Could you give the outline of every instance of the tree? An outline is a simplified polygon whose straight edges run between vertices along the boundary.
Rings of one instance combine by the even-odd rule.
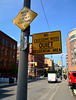
[[[17,69],[15,64],[13,64],[13,66],[9,68],[9,72],[13,74],[17,74],[18,70],[19,69]]]
[[[47,75],[49,73],[54,73],[58,74],[60,72],[56,71],[58,70],[52,71],[50,69],[46,71]]]

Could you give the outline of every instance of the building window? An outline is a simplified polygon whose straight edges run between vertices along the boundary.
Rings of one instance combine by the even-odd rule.
[[[75,39],[71,41],[70,42],[71,45],[73,43],[76,42],[76,39]]]
[[[72,68],[74,65],[74,60],[72,58]]]
[[[33,55],[32,56],[33,58]]]
[[[3,47],[2,49],[2,53],[3,55],[5,51]]]
[[[13,66],[15,64],[14,60],[13,62]]]
[[[11,44],[11,49],[12,47],[12,42]]]
[[[16,54],[19,55],[19,52]]]
[[[4,67],[6,64],[6,60],[4,60]]]
[[[10,67],[12,63],[12,62],[10,60],[9,65]]]
[[[19,56],[16,58],[19,59]]]
[[[6,46],[8,46],[8,40],[6,40]]]
[[[12,57],[12,50],[10,53],[10,57]]]
[[[4,44],[5,43],[5,39],[3,37],[2,43]]]
[[[5,50],[5,55],[8,55],[8,49]]]
[[[75,67],[76,65],[76,58],[75,60]]]
[[[20,48],[17,48],[17,51],[20,51]]]
[[[73,55],[71,55],[71,56],[73,60]]]
[[[66,64],[68,67],[68,62]]]
[[[33,62],[33,59],[31,59],[31,62]]]
[[[13,58],[15,58],[15,51],[13,54]]]
[[[31,67],[33,67],[33,64],[31,64]]]
[[[75,49],[75,44],[73,44],[73,48]]]
[[[71,50],[71,54],[73,54],[73,50]]]
[[[14,46],[14,50],[16,48],[15,44]]]
[[[7,65],[7,58],[5,61],[6,67]]]
[[[76,49],[74,49],[74,54],[76,51]]]
[[[4,64],[4,59],[2,57],[0,61],[0,66],[3,66]]]
[[[33,69],[31,69],[31,72],[33,72]]]
[[[70,38],[70,41],[71,39],[76,37],[76,33],[74,36],[73,34]]]
[[[76,53],[74,53],[74,59],[76,59]]]
[[[72,49],[72,44],[71,46],[71,51]]]

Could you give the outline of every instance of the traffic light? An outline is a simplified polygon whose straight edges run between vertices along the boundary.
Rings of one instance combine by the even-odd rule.
[[[61,63],[62,62],[58,61],[58,65],[61,65]]]
[[[61,70],[61,67],[58,68]]]
[[[65,73],[65,68],[63,72]]]
[[[37,62],[35,62],[35,66],[37,66]]]

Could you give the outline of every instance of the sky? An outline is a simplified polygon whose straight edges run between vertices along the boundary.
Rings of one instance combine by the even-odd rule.
[[[55,31],[59,30],[61,31],[62,45],[62,54],[52,54],[52,57],[51,54],[47,55],[44,56],[50,58],[51,58],[51,59],[55,61],[53,62],[58,64],[58,61],[61,61],[61,56],[63,53],[63,65],[66,66],[66,62],[67,48],[66,39],[68,36],[68,31],[69,33],[72,29],[76,28],[76,0],[35,0],[31,0],[31,5],[30,9],[37,13],[38,14],[36,18],[31,22],[30,27],[31,25],[30,31],[30,35],[37,33],[47,32],[51,31]],[[8,35],[17,41],[18,45],[20,44],[21,29],[14,24],[13,25],[12,21],[17,15],[21,10],[23,7],[24,0],[0,0],[0,30],[4,32],[4,33]],[[48,27],[45,17],[42,7],[41,2],[42,1],[43,6],[45,11],[46,16],[49,26],[49,27]],[[28,37],[31,39],[29,40],[32,44],[32,37]],[[50,27],[50,29],[48,28]]]

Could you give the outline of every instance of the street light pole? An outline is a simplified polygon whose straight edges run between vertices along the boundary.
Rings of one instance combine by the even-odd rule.
[[[63,59],[62,58],[63,54],[62,53],[61,58],[62,70],[62,77],[63,75]]]
[[[20,46],[20,51],[19,62],[18,75],[17,89],[17,93],[16,100],[27,100],[27,82],[28,68],[28,60],[29,46],[29,40],[30,30],[30,26],[26,29],[24,30],[26,31],[21,31],[21,35]],[[30,8],[30,0],[24,0],[24,6],[25,6],[29,8]],[[27,39],[27,47],[25,50],[24,47],[25,36]]]
[[[37,76],[37,65],[36,67],[36,78]]]

